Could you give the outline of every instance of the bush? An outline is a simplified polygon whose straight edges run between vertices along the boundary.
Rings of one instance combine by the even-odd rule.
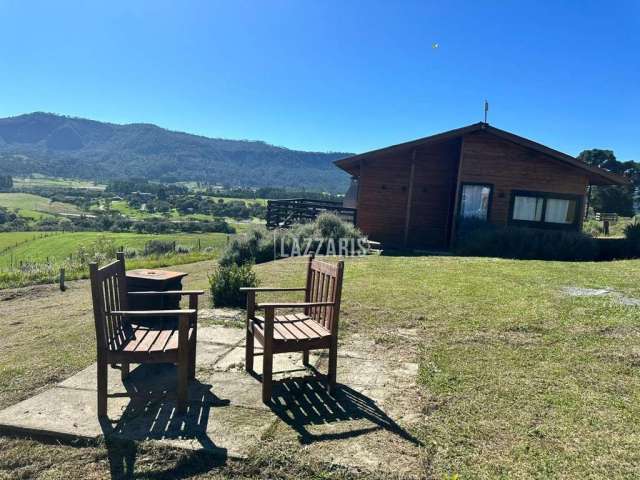
[[[555,260],[574,261],[586,261],[598,259],[599,255],[598,243],[592,237],[578,232],[515,227],[500,227],[486,226],[461,233],[454,248],[455,254],[467,256],[484,256],[521,259]]]
[[[231,307],[242,307],[246,305],[246,294],[240,291],[240,287],[257,287],[258,281],[251,264],[240,265],[232,264],[229,266],[221,266],[209,276],[209,282],[212,301],[213,305],[220,307],[226,306]]]
[[[187,254],[191,252],[192,250],[193,249],[189,246],[183,245],[178,244],[177,246],[176,244],[174,251],[178,254]]]
[[[361,232],[351,224],[343,221],[335,214],[327,213],[322,213],[313,222],[293,225],[290,229],[281,229],[270,232],[263,228],[254,228],[244,235],[240,235],[233,239],[224,251],[220,260],[220,264],[226,266],[233,264],[241,265],[249,263],[260,263],[272,260],[280,254],[291,255],[296,245],[301,249],[295,254],[304,254],[306,250],[320,254],[340,254],[339,240],[347,240],[349,254],[359,247],[358,241],[364,238]]]
[[[221,266],[239,265],[243,265],[251,263],[262,263],[266,261],[273,260],[273,248],[274,244],[273,235],[264,228],[260,227],[255,227],[246,232],[244,235],[238,235],[232,239],[223,252],[219,261]]]
[[[602,237],[596,239],[599,250],[599,260],[607,261],[612,260],[633,258],[633,254],[630,242],[625,238],[616,238]]]
[[[175,250],[175,243],[171,241],[159,240],[151,240],[147,242],[146,241],[143,252],[144,256],[155,255],[163,255],[169,253],[173,253]]]
[[[627,225],[624,229],[624,234],[626,239],[633,244],[640,245],[640,223],[632,223]]]

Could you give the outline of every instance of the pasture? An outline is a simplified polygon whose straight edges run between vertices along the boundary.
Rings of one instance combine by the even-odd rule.
[[[37,195],[26,193],[0,193],[0,207],[4,207],[10,210],[17,210],[19,215],[26,218],[37,219],[47,216],[65,214],[80,214],[81,210],[74,205],[61,202],[52,202],[47,198]]]
[[[48,187],[71,188],[93,189],[98,190],[104,190],[106,186],[92,182],[78,179],[69,179],[50,177],[35,174],[29,177],[13,177],[13,183],[16,188],[35,188]]]
[[[56,282],[60,268],[65,267],[67,279],[85,278],[88,274],[86,255],[99,254],[103,255],[120,248],[135,250],[135,257],[130,255],[128,265],[132,268],[153,268],[213,259],[218,256],[228,241],[227,234],[218,233],[196,234],[150,234],[95,232],[9,232],[0,234],[0,289],[35,284]],[[143,250],[146,243],[152,240],[175,242],[177,247],[182,247],[179,252],[172,252],[164,254],[144,254]]]
[[[341,322],[341,338],[365,340],[420,364],[414,381],[421,395],[397,400],[405,405],[400,425],[422,441],[421,468],[414,475],[421,478],[632,478],[640,475],[639,433],[640,411],[640,361],[638,315],[640,260],[595,263],[524,261],[446,256],[398,257],[372,256],[347,259]],[[224,465],[204,454],[162,448],[146,443],[76,447],[5,438],[0,439],[0,472],[26,477],[55,477],[64,471],[67,479],[108,476],[114,451],[129,457],[139,478],[215,478],[268,476],[278,478],[382,478],[376,471],[354,471],[310,460],[307,446],[284,434],[289,427],[283,421],[264,436],[262,446],[245,461],[228,460]],[[88,291],[84,280],[62,295],[49,287],[19,290],[0,305],[0,315],[20,318],[0,324],[0,338],[5,339],[0,355],[0,378],[9,387],[0,392],[0,406],[10,405],[93,363],[95,348]],[[296,259],[256,265],[262,285],[299,286],[303,280],[304,264]],[[208,262],[182,266],[189,273],[184,288],[204,288],[212,265]],[[323,439],[310,448],[329,448],[336,439]],[[54,343],[66,354],[61,357],[48,348]],[[592,295],[588,289],[606,288],[608,293]],[[64,314],[73,305],[77,315]],[[37,303],[48,308],[30,308]],[[32,356],[33,351],[50,353]]]

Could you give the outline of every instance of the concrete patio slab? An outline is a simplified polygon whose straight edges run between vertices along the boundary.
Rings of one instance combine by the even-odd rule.
[[[74,439],[96,440],[104,435],[131,440],[149,440],[176,447],[207,450],[225,457],[245,457],[264,440],[265,433],[275,428],[280,436],[298,440],[304,454],[346,465],[403,471],[406,466],[420,461],[419,444],[407,431],[414,422],[407,411],[410,404],[415,405],[418,364],[407,362],[369,340],[357,338],[341,346],[338,365],[339,388],[330,395],[322,379],[303,366],[300,352],[274,356],[275,383],[272,404],[262,404],[260,378],[262,356],[255,356],[255,375],[244,372],[244,329],[213,326],[199,329],[196,381],[190,384],[188,411],[182,416],[175,413],[176,370],[173,365],[143,365],[135,367],[123,383],[119,370],[109,368],[109,393],[133,394],[134,398],[123,397],[109,398],[109,421],[98,421],[96,410],[96,366],[92,365],[50,389],[0,412],[0,431]],[[327,356],[312,351],[311,364],[323,373],[326,368]]]

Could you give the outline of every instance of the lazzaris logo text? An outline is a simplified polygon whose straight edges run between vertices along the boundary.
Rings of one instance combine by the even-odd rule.
[[[369,251],[369,243],[367,237],[357,238],[340,238],[336,239],[330,238],[299,237],[274,238],[274,256],[278,258],[295,257],[305,256],[313,253],[326,255],[349,256],[360,256],[367,255]]]

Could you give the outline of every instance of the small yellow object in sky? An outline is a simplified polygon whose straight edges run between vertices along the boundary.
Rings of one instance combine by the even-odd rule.
[[[432,47],[433,49],[437,49],[439,48],[439,44],[438,43],[434,43],[433,45],[432,43]]]

